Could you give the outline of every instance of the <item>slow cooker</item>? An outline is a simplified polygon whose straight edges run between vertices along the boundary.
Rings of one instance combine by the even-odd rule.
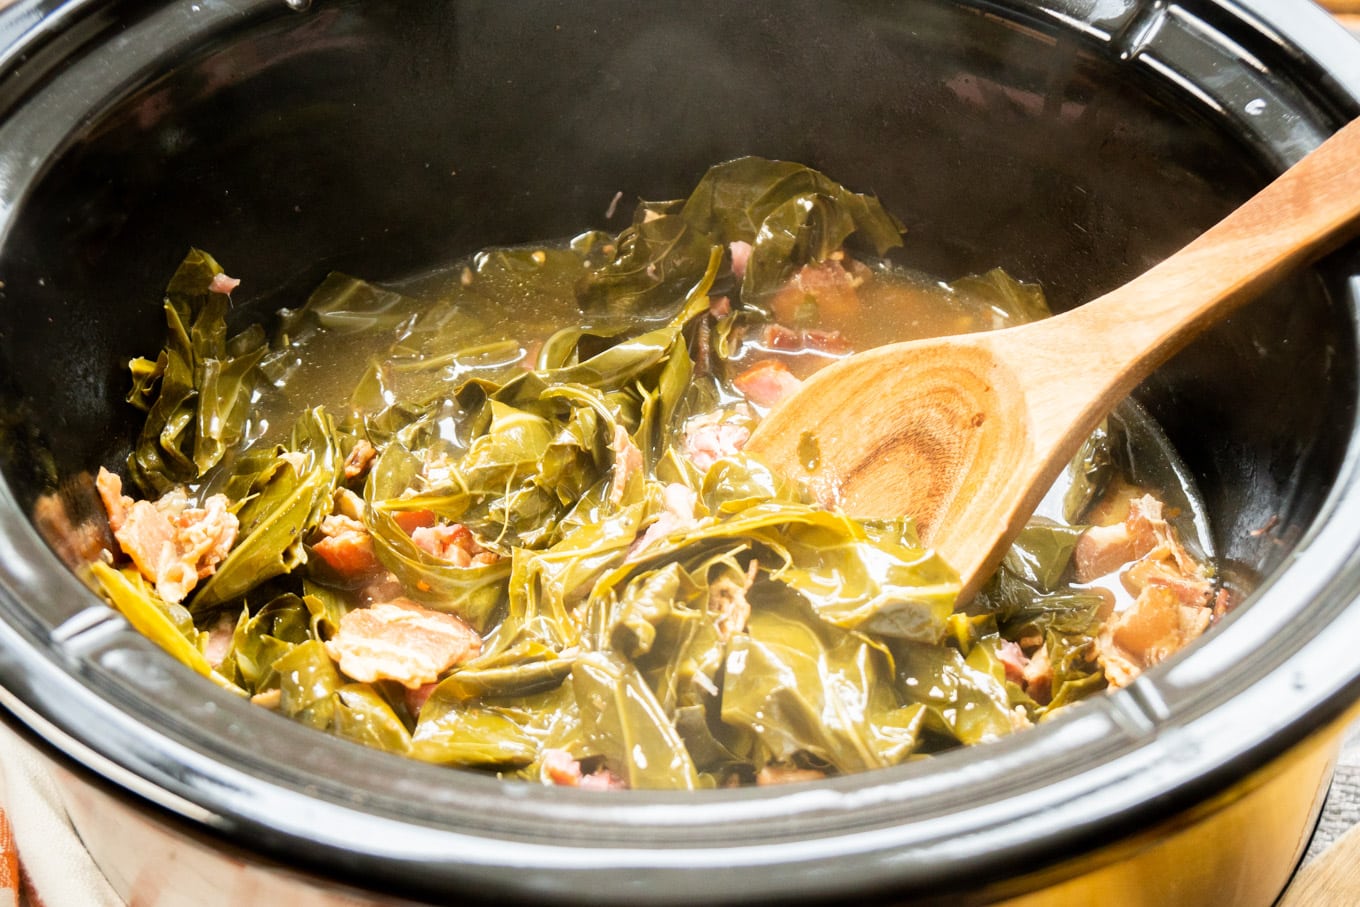
[[[1203,494],[1223,580],[1242,603],[1201,641],[1129,686],[1003,741],[870,773],[784,787],[671,794],[538,788],[406,761],[321,735],[240,701],[178,665],[103,604],[64,562],[61,538],[33,510],[78,475],[124,457],[137,427],[124,398],[125,362],[159,343],[163,279],[191,245],[209,250],[242,280],[233,315],[245,324],[296,303],[333,267],[377,280],[402,278],[482,247],[603,227],[615,193],[676,198],[712,163],[749,153],[803,162],[877,195],[908,227],[905,261],[950,278],[996,266],[1042,284],[1059,310],[1110,290],[1178,248],[1360,111],[1360,51],[1350,36],[1306,0],[753,0],[747,3],[518,0],[18,0],[0,12],[0,698],[9,729],[47,761],[82,840],[121,896],[138,905],[476,903],[632,904],[803,903],[1270,904],[1298,861],[1322,800],[1341,728],[1360,692],[1360,445],[1356,438],[1360,244],[1349,244],[1212,330],[1150,379],[1135,395],[1171,437]]]

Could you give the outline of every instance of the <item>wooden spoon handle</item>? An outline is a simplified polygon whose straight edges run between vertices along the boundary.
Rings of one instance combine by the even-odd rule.
[[[1295,268],[1336,245],[1360,221],[1360,119],[1342,129],[1254,197],[1180,251],[1122,287],[1061,316],[1021,328],[1032,351],[1048,349],[1067,363],[1069,386],[1053,388],[1060,409],[1065,398],[1068,412],[1051,414],[1064,422],[1071,419],[1070,400],[1089,398],[1093,378],[1109,384],[1091,408],[1107,410],[1208,325],[1262,291],[1286,271]]]

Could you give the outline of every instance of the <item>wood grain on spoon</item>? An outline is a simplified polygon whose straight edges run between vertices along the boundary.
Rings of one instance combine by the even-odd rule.
[[[858,517],[913,516],[922,537],[960,571],[965,601],[989,575],[1058,475],[1101,419],[1142,380],[1200,332],[1340,240],[1360,217],[1360,122],[1352,122],[1233,213],[1176,254],[1119,289],[1055,318],[1004,330],[887,345],[848,357],[817,372],[763,421],[745,447],[778,470],[836,490],[843,511]]]

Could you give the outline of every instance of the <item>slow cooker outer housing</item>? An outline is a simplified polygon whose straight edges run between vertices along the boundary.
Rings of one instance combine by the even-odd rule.
[[[374,279],[405,276],[485,245],[622,225],[604,215],[615,195],[679,196],[710,163],[747,152],[803,161],[882,198],[910,227],[903,260],[947,277],[997,266],[1043,283],[1060,309],[1121,283],[1182,244],[1360,110],[1360,56],[1350,38],[1307,2],[1116,1],[581,4],[319,0],[300,12],[278,0],[17,3],[0,13],[0,409],[4,409],[0,503],[0,682],[11,721],[97,790],[117,790],[145,816],[245,855],[364,889],[419,899],[693,903],[835,899],[984,900],[1063,880],[1173,816],[1194,816],[1303,762],[1325,775],[1322,739],[1358,693],[1360,507],[1354,449],[1358,248],[1353,243],[1197,342],[1139,391],[1201,485],[1226,581],[1251,600],[1199,645],[1131,686],[1015,738],[922,763],[785,789],[600,795],[514,784],[404,761],[323,737],[233,699],[173,663],[96,600],[38,536],[28,516],[36,499],[65,478],[122,458],[136,426],[123,397],[126,361],[160,343],[160,286],[190,243],[210,250],[243,282],[235,314],[243,323],[294,303],[333,266]]]

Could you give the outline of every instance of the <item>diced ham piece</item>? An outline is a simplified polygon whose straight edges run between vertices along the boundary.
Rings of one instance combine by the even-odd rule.
[[[1174,531],[1163,516],[1163,504],[1150,494],[1131,500],[1128,516],[1123,522],[1112,526],[1092,526],[1078,540],[1073,553],[1077,581],[1087,582],[1109,573],[1128,563],[1147,556],[1162,549],[1157,559],[1171,558],[1182,571],[1189,573],[1198,572],[1198,566],[1181,545]]]
[[[375,552],[372,538],[367,528],[360,520],[340,514],[333,514],[324,518],[319,527],[322,538],[312,546],[313,552],[343,579],[354,581],[360,580],[382,568]]]
[[[1148,553],[1156,544],[1155,536],[1146,522],[1127,520],[1111,526],[1093,526],[1084,531],[1078,539],[1073,552],[1075,575],[1078,582],[1088,582],[1114,571]]]
[[[732,575],[738,571],[725,571],[708,584],[708,610],[716,615],[715,625],[720,637],[725,640],[744,629],[751,613],[751,607],[746,595],[753,584],[758,570],[758,562],[752,559],[745,576],[738,579]]]
[[[633,441],[625,428],[621,425],[616,425],[611,446],[614,458],[609,497],[610,503],[617,506],[622,500],[631,478],[641,472],[644,464],[642,453]]]
[[[743,279],[747,268],[752,250],[751,244],[741,240],[733,240],[729,245],[733,274],[738,280]]]
[[[773,360],[767,360],[758,363],[742,372],[733,381],[734,386],[754,404],[764,407],[771,407],[797,391],[802,383],[783,363]]]
[[[627,790],[627,783],[607,768],[600,768],[593,772],[582,776],[577,785],[581,790]]]
[[[109,526],[122,549],[166,601],[178,603],[188,595],[201,579],[211,575],[228,554],[235,542],[239,526],[236,516],[228,508],[228,499],[222,494],[210,496],[201,507],[190,507],[186,493],[181,489],[174,489],[155,502],[136,501],[122,494],[121,477],[102,468],[95,482],[109,517]]]
[[[481,546],[467,527],[456,523],[437,523],[432,526],[420,526],[412,531],[411,537],[416,546],[437,558],[459,567],[482,566],[497,563],[499,555]]]
[[[555,785],[575,787],[579,784],[583,775],[579,762],[566,750],[558,748],[550,748],[543,751],[541,763],[543,779]]]
[[[343,464],[343,474],[346,481],[350,481],[360,477],[366,473],[377,456],[377,449],[367,439],[359,439]]]
[[[435,682],[441,673],[476,656],[481,650],[481,638],[475,631],[456,616],[427,608],[406,599],[397,599],[348,612],[341,620],[337,634],[324,644],[326,651],[345,675],[362,682],[395,681],[412,690]]]
[[[229,613],[222,613],[208,631],[208,637],[204,652],[204,656],[214,668],[220,667],[224,658],[231,652],[236,622]]]
[[[412,716],[417,716],[437,687],[439,683],[427,683],[415,688],[406,688],[404,697],[407,708]]]
[[[770,306],[777,320],[785,324],[826,323],[844,319],[859,311],[860,305],[857,290],[859,280],[837,260],[829,259],[821,262],[804,265],[771,299]]]
[[[626,557],[631,557],[671,534],[691,527],[696,524],[695,511],[698,500],[697,493],[683,484],[671,483],[663,487],[662,496],[663,509],[655,519],[630,547]]]
[[[567,750],[555,748],[544,750],[541,765],[542,776],[545,781],[558,786],[578,787],[582,789],[605,790],[621,790],[627,787],[624,781],[606,768],[602,768],[588,774],[584,774],[580,764]]]
[[[224,273],[217,273],[212,279],[209,286],[209,290],[214,293],[225,295],[229,295],[241,283],[240,279],[230,277]]]
[[[1184,605],[1175,591],[1168,586],[1152,584],[1146,587],[1131,606],[1118,614],[1104,627],[1097,641],[1098,656],[1110,684],[1115,687],[1123,687],[1130,683],[1145,669],[1159,663],[1201,635],[1208,627],[1212,613],[1209,607]]]
[[[684,453],[700,471],[706,471],[719,459],[736,454],[750,438],[750,429],[742,423],[725,418],[722,412],[714,412],[691,418],[684,425]]]
[[[1162,503],[1149,494],[1132,500],[1125,521],[1112,527],[1095,527],[1082,534],[1074,553],[1078,581],[1089,581],[1123,567],[1119,581],[1135,600],[1106,623],[1096,642],[1097,656],[1112,687],[1126,686],[1145,669],[1161,662],[1202,634],[1210,623],[1219,597],[1206,569],[1189,554],[1162,513]]]

